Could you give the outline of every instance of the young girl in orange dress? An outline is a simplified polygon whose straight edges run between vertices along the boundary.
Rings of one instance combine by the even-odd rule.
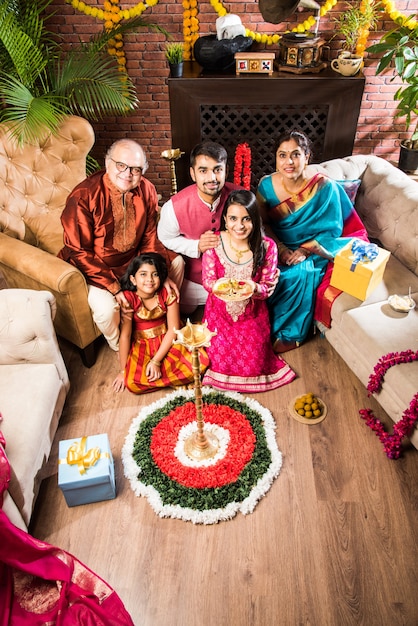
[[[121,370],[113,383],[114,390],[118,392],[126,387],[132,392],[138,394],[149,392],[159,388],[191,384],[194,379],[192,368],[192,355],[185,346],[173,342],[175,335],[174,329],[180,329],[179,303],[174,293],[169,295],[163,284],[167,277],[167,268],[164,258],[156,253],[146,253],[133,259],[121,281],[122,290],[133,311],[132,316],[126,315],[122,316],[119,350]],[[208,364],[208,357],[202,348],[200,354],[201,373],[205,370]]]
[[[205,251],[202,261],[202,273],[203,285],[209,293],[205,307],[204,318],[210,330],[217,331],[208,349],[210,365],[203,378],[203,383],[219,389],[253,393],[268,391],[289,383],[295,378],[295,374],[283,359],[274,354],[271,343],[267,299],[277,283],[277,246],[273,240],[263,236],[258,206],[254,193],[246,190],[236,190],[228,196],[221,218],[221,229],[218,247]],[[249,293],[244,290],[250,288]]]

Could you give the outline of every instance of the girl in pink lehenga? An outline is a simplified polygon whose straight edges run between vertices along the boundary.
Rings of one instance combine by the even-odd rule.
[[[10,468],[5,451],[5,442],[0,430],[0,605],[0,626],[135,626],[116,592],[103,580],[68,552],[38,540],[13,525],[1,508],[3,503],[3,496],[7,489],[10,481]]]
[[[274,354],[271,346],[269,317],[266,300],[277,283],[277,247],[274,241],[263,236],[259,211],[255,196],[251,191],[237,190],[230,194],[225,205],[221,220],[222,229],[218,246],[204,253],[202,269],[203,286],[209,293],[203,317],[211,331],[217,331],[208,350],[210,365],[203,378],[203,384],[220,389],[244,392],[261,392],[274,389],[290,382],[295,378],[295,374],[283,359]]]

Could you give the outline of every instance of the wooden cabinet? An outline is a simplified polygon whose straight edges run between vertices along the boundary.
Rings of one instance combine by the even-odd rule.
[[[172,148],[180,148],[185,154],[176,164],[178,188],[182,188],[191,182],[189,175],[189,155],[192,148],[201,141],[216,141],[225,146],[229,155],[229,180],[232,180],[235,148],[239,143],[248,142],[252,151],[252,189],[255,189],[261,176],[274,171],[274,140],[284,129],[297,128],[305,132],[310,138],[314,147],[313,162],[319,162],[352,154],[365,80],[362,74],[352,77],[343,77],[328,68],[316,74],[294,74],[275,71],[273,75],[247,74],[242,75],[205,73],[197,62],[185,62],[182,78],[168,78],[172,135]]]

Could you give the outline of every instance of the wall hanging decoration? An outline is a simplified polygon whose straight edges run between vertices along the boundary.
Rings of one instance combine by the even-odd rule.
[[[123,20],[128,20],[141,15],[148,9],[158,4],[159,0],[148,0],[142,1],[127,10],[120,7],[119,0],[104,0],[102,9],[95,6],[90,6],[82,0],[66,0],[74,9],[94,18],[103,21],[108,24],[117,24]],[[185,60],[190,60],[193,56],[193,47],[199,35],[198,0],[182,0],[183,12],[183,32],[185,47]],[[258,43],[269,45],[278,44],[281,35],[275,34],[258,33],[246,27],[246,36],[251,38]],[[407,16],[398,11],[393,0],[382,0],[382,5],[389,18],[396,22],[400,19],[407,20]],[[317,27],[317,17],[310,15],[306,20],[289,30],[295,33],[304,33]],[[125,59],[123,47],[123,42],[119,38],[108,51],[121,59],[120,64],[123,72],[125,70]],[[219,17],[225,17],[229,12],[220,0],[210,0],[211,5]],[[323,17],[334,8],[339,0],[326,0],[319,11],[319,16]],[[358,44],[364,52],[368,35],[368,31],[366,27],[360,36]],[[407,27],[414,31],[418,24],[417,20],[409,19]],[[356,53],[361,54],[359,48]]]
[[[245,190],[250,190],[251,184],[251,149],[248,143],[239,143],[236,149],[234,161],[234,184],[242,186]]]

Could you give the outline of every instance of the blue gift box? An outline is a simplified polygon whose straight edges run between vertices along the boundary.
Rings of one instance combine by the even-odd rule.
[[[113,460],[107,434],[101,434],[69,440],[59,441],[58,484],[62,491],[69,507],[116,498],[116,492]]]

